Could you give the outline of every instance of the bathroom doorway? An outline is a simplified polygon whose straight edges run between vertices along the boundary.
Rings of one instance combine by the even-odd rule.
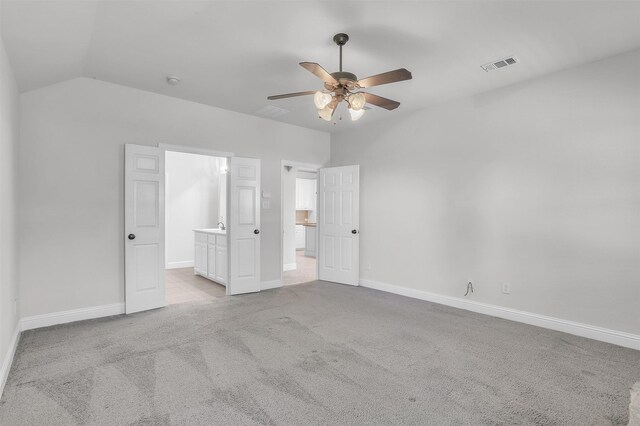
[[[165,159],[167,151],[194,154],[227,159],[228,168],[224,174],[224,163],[218,163],[219,178],[224,182],[219,187],[218,195],[222,201],[218,206],[218,216],[222,221],[208,223],[204,225],[192,224],[183,228],[194,234],[193,241],[193,273],[223,286],[226,296],[258,292],[262,289],[261,272],[261,211],[260,207],[261,181],[261,158],[238,157],[233,154],[183,146],[161,144],[157,146],[125,144],[124,148],[125,296],[125,312],[128,314],[167,306],[166,284],[166,266],[185,267],[184,260],[167,259],[166,244],[166,174]],[[184,205],[178,204],[181,210],[185,209]],[[169,224],[174,223],[169,214]],[[215,296],[202,296],[208,299]]]
[[[214,270],[216,266],[220,269],[227,264],[226,227],[227,195],[227,158],[208,155],[166,150],[165,157],[165,286],[166,301],[168,305],[182,303],[212,300],[226,295],[226,274]],[[212,262],[207,262],[208,255],[212,256]],[[216,265],[215,256],[220,262]]]

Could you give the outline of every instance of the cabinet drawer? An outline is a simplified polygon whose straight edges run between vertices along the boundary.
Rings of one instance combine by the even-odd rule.
[[[207,242],[210,244],[216,244],[216,235],[212,234],[208,234],[207,237]]]
[[[195,234],[194,238],[195,242],[199,242],[206,243],[207,241],[207,234],[199,232],[195,232],[194,234]]]
[[[226,247],[227,245],[227,240],[226,235],[216,235],[216,245],[219,246]]]

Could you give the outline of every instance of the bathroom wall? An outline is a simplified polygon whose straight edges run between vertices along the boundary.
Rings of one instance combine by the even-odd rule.
[[[226,164],[226,159],[195,154],[167,151],[165,159],[166,187],[165,201],[166,205],[166,236],[165,240],[166,248],[166,268],[175,268],[192,267],[194,260],[194,240],[193,229],[204,228],[216,228],[220,214],[220,196],[222,192],[220,186],[221,163]]]

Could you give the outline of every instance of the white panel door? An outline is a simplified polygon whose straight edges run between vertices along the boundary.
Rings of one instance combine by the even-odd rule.
[[[317,236],[318,240],[318,279],[352,285],[359,285],[359,165],[350,166],[326,168],[320,169],[319,180],[319,195],[318,232]]]
[[[165,306],[164,260],[165,256],[164,239],[164,151],[154,147],[125,144],[125,306],[126,314]]]
[[[233,157],[230,163],[230,202],[229,211],[230,219],[228,231],[230,264],[228,290],[229,294],[240,294],[260,291],[261,278],[260,269],[260,169],[260,159]]]

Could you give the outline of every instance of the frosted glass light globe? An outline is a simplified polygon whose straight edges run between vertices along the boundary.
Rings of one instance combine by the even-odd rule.
[[[326,121],[331,121],[334,109],[328,105],[323,108],[318,110],[319,117]]]
[[[314,95],[314,101],[315,105],[318,109],[322,109],[330,103],[332,99],[332,97],[330,94],[321,92],[322,91],[317,91]]]
[[[352,110],[356,111],[361,110],[364,106],[366,102],[365,94],[361,93],[355,93],[357,94],[352,94],[349,98],[349,103],[351,107]]]
[[[349,109],[352,121],[356,121],[361,118],[364,114],[366,110],[364,109],[355,110],[352,108]]]

